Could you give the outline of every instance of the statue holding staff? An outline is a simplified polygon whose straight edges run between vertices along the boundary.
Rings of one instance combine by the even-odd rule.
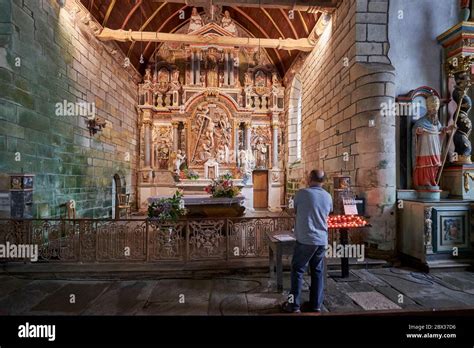
[[[438,113],[440,106],[440,101],[437,96],[433,95],[428,97],[426,101],[427,109],[427,114],[419,119],[413,127],[413,131],[415,156],[414,161],[413,184],[416,189],[438,190],[439,188],[437,179],[438,173],[442,165],[442,152],[441,139],[456,126],[443,127],[438,118]]]

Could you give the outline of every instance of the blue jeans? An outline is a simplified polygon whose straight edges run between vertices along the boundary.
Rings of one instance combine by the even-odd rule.
[[[310,267],[311,278],[310,295],[310,305],[312,310],[320,310],[324,299],[324,259],[326,247],[325,246],[307,245],[296,242],[292,260],[291,275],[291,288],[290,295],[293,295],[293,308],[300,309],[301,303],[301,292],[303,277],[309,264]]]

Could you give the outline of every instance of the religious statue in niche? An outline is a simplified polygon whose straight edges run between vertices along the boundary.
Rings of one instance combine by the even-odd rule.
[[[267,79],[267,77],[264,71],[260,70],[258,70],[255,75],[255,90],[257,94],[262,95],[268,92]]]
[[[260,169],[264,169],[267,168],[267,145],[263,143],[262,139],[258,138],[254,147],[255,155],[256,167]]]
[[[181,85],[179,79],[179,77],[180,73],[178,69],[175,69],[172,74],[171,87],[172,90],[174,91],[178,91],[181,89]]]
[[[438,113],[440,106],[440,101],[437,96],[433,95],[427,98],[426,102],[427,110],[427,114],[416,121],[412,131],[414,148],[414,163],[413,184],[416,189],[439,190],[437,183],[437,175],[442,165],[442,158],[441,137],[445,135],[453,126],[447,128],[442,126],[438,117]]]
[[[460,112],[456,123],[457,129],[454,135],[455,152],[457,155],[457,159],[456,164],[471,164],[472,145],[469,139],[472,131],[472,123],[469,117],[469,113],[472,107],[472,99],[467,95],[461,100],[462,91],[458,86],[462,84],[458,79],[463,77],[458,77],[456,87],[453,92],[453,99],[457,104],[461,103]]]
[[[255,168],[255,160],[254,158],[251,150],[244,150],[241,146],[239,153],[240,170],[243,177],[243,178],[242,182],[245,186],[251,178],[253,169]]]
[[[175,171],[176,175],[179,175],[181,166],[183,163],[186,156],[185,155],[181,150],[178,150],[174,162],[174,173]]]
[[[221,21],[221,24],[222,28],[223,28],[232,34],[237,35],[237,28],[233,20],[230,16],[230,13],[227,9],[224,13],[224,15]]]
[[[171,140],[172,132],[171,127],[161,126],[155,126],[153,129],[153,145],[155,162],[154,167],[160,169],[164,170],[168,170],[171,164],[170,159],[172,143],[172,138]]]
[[[270,127],[264,126],[257,126],[252,129],[251,147],[253,151],[253,155],[255,162],[255,167],[260,169],[264,169],[268,168],[268,145],[271,139]]]
[[[167,92],[169,88],[169,70],[164,67],[160,69],[158,73],[158,91],[163,94]]]
[[[170,149],[167,144],[165,140],[161,140],[159,144],[156,147],[158,164],[158,168],[164,170],[168,169],[170,154]]]
[[[152,78],[151,73],[151,69],[148,68],[146,69],[145,70],[144,80],[146,84],[146,82],[151,82]]]
[[[188,33],[194,32],[195,31],[199,29],[203,26],[203,21],[196,7],[193,7],[189,25],[188,29]]]
[[[279,81],[278,74],[275,72],[273,72],[272,75],[272,85],[277,87],[281,86],[280,79]]]
[[[218,58],[218,54],[216,50],[214,49],[209,49],[206,62],[207,76],[207,82],[206,86],[209,87],[219,87],[219,79]]]

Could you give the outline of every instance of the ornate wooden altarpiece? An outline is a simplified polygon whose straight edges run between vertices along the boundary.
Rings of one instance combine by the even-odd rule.
[[[244,172],[241,153],[246,150],[248,159],[252,158],[251,169],[269,170],[269,207],[279,208],[283,177],[280,163],[279,150],[281,138],[279,125],[284,109],[284,89],[276,69],[270,62],[264,49],[256,47],[240,47],[216,45],[212,44],[212,38],[218,36],[246,36],[246,32],[235,24],[226,12],[220,19],[209,20],[207,25],[197,12],[193,12],[189,26],[178,31],[206,37],[210,44],[174,44],[164,43],[156,49],[153,60],[149,64],[139,87],[140,133],[140,160],[139,181],[141,209],[145,206],[147,197],[163,194],[169,194],[188,181],[184,180],[177,184],[171,177],[178,172],[178,167],[185,167],[198,173],[201,181],[209,180],[205,175],[206,164],[217,162],[219,174],[230,172],[235,178],[242,178]]]

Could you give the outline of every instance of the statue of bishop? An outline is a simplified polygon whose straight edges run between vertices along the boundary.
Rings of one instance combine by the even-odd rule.
[[[440,105],[440,101],[437,96],[433,95],[428,97],[426,101],[427,111],[426,115],[420,118],[413,127],[414,149],[415,155],[414,161],[413,184],[415,189],[438,190],[437,179],[438,172],[442,165],[442,161],[441,157],[442,153],[441,139],[453,126],[447,128],[442,126],[438,118],[438,113]]]

